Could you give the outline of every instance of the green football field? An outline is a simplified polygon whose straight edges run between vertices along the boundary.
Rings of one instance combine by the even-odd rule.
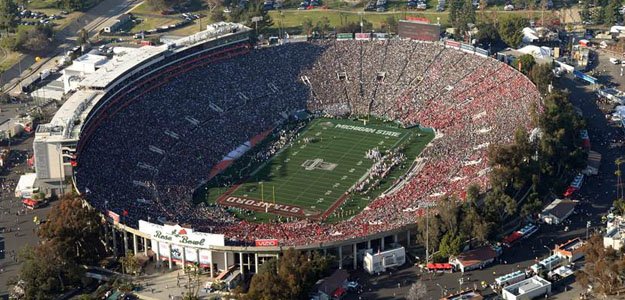
[[[378,194],[395,179],[404,173],[416,157],[433,137],[432,132],[414,128],[406,129],[399,127],[394,123],[375,121],[366,124],[361,120],[319,118],[310,122],[293,143],[282,149],[269,160],[255,168],[248,178],[238,185],[210,191],[209,195],[221,194],[218,199],[249,199],[248,204],[255,200],[257,205],[262,204],[284,205],[301,209],[301,213],[305,216],[319,217],[330,210],[334,211],[343,201],[350,200],[352,207],[356,196],[360,201],[355,209],[362,209],[367,204],[361,202],[373,199],[376,195],[346,195],[347,190],[366,176],[373,163],[371,159],[364,157],[367,151],[377,147],[381,152],[402,146],[408,158],[402,167],[398,167],[383,181]],[[260,215],[270,210],[256,209]]]

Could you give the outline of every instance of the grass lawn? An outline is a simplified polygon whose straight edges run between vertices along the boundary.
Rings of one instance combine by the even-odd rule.
[[[0,58],[0,70],[5,70],[9,68],[10,68],[17,63],[21,55],[19,52],[17,52],[6,50],[3,49],[0,54],[3,54]],[[1,83],[4,84],[5,82]]]
[[[336,27],[346,23],[353,22],[360,23],[361,14],[364,20],[372,23],[374,28],[380,28],[382,23],[391,15],[397,19],[402,19],[406,16],[415,16],[428,18],[431,22],[436,23],[438,17],[443,25],[447,22],[447,13],[429,12],[428,11],[422,12],[411,11],[407,12],[382,13],[354,11],[344,11],[322,10],[309,10],[305,11],[297,10],[286,10],[281,13],[277,11],[270,11],[270,15],[274,22],[274,27],[278,28],[282,22],[284,28],[301,28],[304,19],[310,18],[314,24],[323,17],[327,17],[329,19],[331,26]]]
[[[170,15],[166,17],[160,15],[160,11],[155,11],[144,2],[133,7],[131,13],[143,21],[132,28],[130,32],[135,33],[140,31],[144,31],[176,23],[182,20],[180,14]],[[172,35],[187,36],[200,31],[200,24],[202,30],[206,30],[206,25],[212,23],[209,17],[206,17],[210,14],[208,10],[202,10],[198,11],[194,11],[193,14],[200,14],[206,16],[192,22],[193,23],[178,29],[163,33],[162,35]]]
[[[352,11],[318,10],[294,10],[270,11],[269,13],[273,20],[273,28],[278,29],[282,26],[288,32],[299,33],[302,29],[303,20],[307,18],[311,19],[315,25],[318,20],[324,17],[328,18],[332,27],[338,27],[346,23],[352,22],[359,23],[361,17],[373,24],[374,29],[379,29],[389,16],[393,16],[396,19],[404,19],[408,16],[422,17],[429,19],[431,23],[435,23],[439,22],[444,26],[449,26],[448,21],[448,12],[437,12],[429,10],[423,11],[414,11],[416,10],[380,13],[374,12]],[[493,10],[484,11],[484,13],[477,11],[478,23],[481,18],[488,18],[499,17],[509,15],[519,15],[523,17],[532,17],[537,18],[541,17],[541,11],[508,11],[498,10],[498,7],[493,7]],[[547,11],[544,15],[546,19],[550,18],[555,12]]]
[[[145,31],[163,26],[174,24],[181,20],[176,19],[162,18],[158,18],[150,16],[144,16],[138,15],[137,18],[141,20],[138,24],[132,27],[131,32],[136,32]]]
[[[342,208],[343,214],[330,215],[329,219],[336,220],[349,217],[363,209],[369,201],[377,196],[408,169],[411,163],[433,137],[432,133],[415,128],[407,129],[399,128],[393,123],[386,123],[379,121],[373,121],[365,125],[360,121],[345,119],[332,119],[318,118],[309,123],[292,144],[287,146],[265,163],[257,167],[246,180],[235,189],[228,191],[228,196],[238,197],[242,199],[251,199],[261,202],[286,205],[302,208],[304,216],[318,216],[325,212],[341,198],[345,198],[347,202]],[[397,167],[383,180],[380,187],[365,195],[359,193],[345,194],[349,189],[366,175],[374,162],[364,156],[367,151],[376,147],[382,152],[388,149],[394,149],[401,146],[405,147],[404,152],[408,158],[403,167]],[[262,212],[242,214],[238,216],[253,221],[265,221],[272,218],[271,214]],[[207,200],[212,203],[231,187],[209,188]],[[366,128],[367,132],[343,127],[345,125]]]

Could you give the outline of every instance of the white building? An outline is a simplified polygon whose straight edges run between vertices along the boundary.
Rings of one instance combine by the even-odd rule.
[[[603,243],[605,248],[611,247],[614,249],[619,250],[625,247],[625,217],[611,214],[608,216],[608,220],[606,228],[606,232],[603,237]]]
[[[386,271],[387,268],[398,267],[404,264],[406,260],[405,255],[405,248],[403,247],[393,249],[384,251],[373,254],[367,252],[364,257],[364,268],[369,274],[373,274],[382,272]]]
[[[559,224],[567,218],[572,214],[578,202],[579,201],[573,200],[556,199],[541,212],[539,216],[542,221],[548,224],[556,225]]]
[[[520,282],[507,286],[502,289],[502,295],[503,299],[508,300],[527,300],[536,298],[542,296],[551,292],[551,283],[548,281],[538,276],[534,276]]]
[[[450,257],[449,263],[455,266],[456,270],[460,270],[462,272],[468,271],[484,267],[494,262],[494,261],[500,254],[501,249],[488,246],[483,247],[467,251],[462,253],[456,257]]]
[[[107,63],[108,59],[106,56],[90,54],[86,54],[79,57],[72,61],[72,64],[67,67],[63,70],[63,80],[64,92],[67,93],[78,88],[80,82],[89,75],[94,73],[101,67]]]

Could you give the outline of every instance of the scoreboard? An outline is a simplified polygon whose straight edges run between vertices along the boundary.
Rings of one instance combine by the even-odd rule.
[[[408,20],[399,20],[398,32],[399,36],[403,38],[409,38],[414,40],[433,41],[437,41],[440,39],[441,29],[440,25],[434,24],[427,24],[427,23]]]

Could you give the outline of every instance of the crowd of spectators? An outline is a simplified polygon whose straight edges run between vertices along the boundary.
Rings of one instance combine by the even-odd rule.
[[[510,67],[493,59],[451,49],[440,44],[394,39],[385,41],[327,41],[311,43],[296,43],[254,50],[246,54],[222,59],[174,76],[162,76],[165,83],[155,88],[135,89],[134,101],[102,121],[78,156],[76,179],[79,190],[100,210],[126,211],[123,222],[136,227],[138,220],[167,220],[189,225],[199,231],[225,234],[229,243],[252,243],[255,239],[276,238],[283,245],[307,244],[350,238],[393,229],[414,222],[419,208],[445,195],[462,196],[467,186],[474,183],[488,188],[487,145],[510,142],[517,127],[529,129],[529,111],[539,104],[539,93],[529,79]],[[291,219],[287,222],[254,223],[237,219],[230,209],[216,204],[193,204],[192,195],[232,151],[255,139],[264,132],[278,130],[290,116],[303,109],[333,117],[369,115],[396,121],[404,125],[433,128],[437,136],[419,157],[419,166],[398,180],[395,191],[371,201],[366,209],[349,220],[332,224],[306,219]],[[256,154],[264,160],[293,138],[286,132],[270,152]],[[401,154],[380,160],[379,170],[383,173],[389,165],[403,162]]]

